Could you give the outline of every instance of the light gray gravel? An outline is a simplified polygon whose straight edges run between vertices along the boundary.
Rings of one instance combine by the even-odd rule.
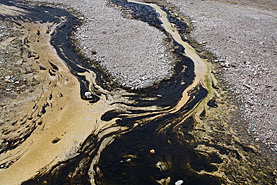
[[[85,0],[81,2],[74,0],[32,0],[51,3],[61,3],[78,11],[83,14],[85,23],[79,28],[76,34],[76,38],[79,40],[81,51],[91,58],[100,61],[100,65],[105,69],[120,83],[128,87],[140,88],[152,85],[153,83],[164,79],[172,74],[172,66],[170,60],[165,55],[166,48],[163,43],[163,41],[166,37],[162,32],[141,21],[127,19],[122,16],[120,11],[107,6],[107,0],[99,0],[95,1]],[[96,55],[92,55],[91,51],[96,51]]]
[[[219,59],[219,63],[223,67],[225,79],[229,85],[229,90],[233,91],[237,97],[242,101],[241,109],[248,123],[248,130],[249,134],[254,135],[255,142],[262,142],[270,146],[273,150],[277,151],[277,121],[276,117],[277,107],[276,87],[277,79],[276,67],[277,57],[277,2],[270,0],[258,0],[242,1],[232,0],[228,1],[206,0],[167,0],[171,3],[178,7],[182,14],[191,18],[194,28],[190,35],[199,43],[203,43],[204,47],[216,55]]]

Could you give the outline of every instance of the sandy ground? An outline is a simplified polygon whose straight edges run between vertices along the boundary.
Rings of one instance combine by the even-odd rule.
[[[241,102],[240,108],[248,125],[248,133],[254,136],[255,142],[263,142],[276,151],[277,149],[276,110],[276,88],[277,76],[276,72],[277,50],[276,46],[277,34],[277,18],[277,1],[266,0],[256,1],[258,0],[241,1],[233,0],[229,1],[189,0],[185,1],[179,0],[169,0],[169,2],[180,8],[181,13],[190,18],[193,24],[193,31],[191,31],[191,36],[206,49],[214,54],[219,58],[213,62],[217,62],[223,68],[217,72],[223,72],[223,77],[226,84],[226,88],[234,94]]]

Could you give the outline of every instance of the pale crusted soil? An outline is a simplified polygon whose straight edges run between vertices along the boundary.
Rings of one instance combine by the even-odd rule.
[[[35,79],[34,74],[38,70],[33,67],[33,64],[23,59],[23,52],[25,49],[22,44],[23,34],[21,30],[14,24],[9,21],[0,20],[0,79],[0,117],[0,126],[6,122],[13,122],[13,118],[17,111],[16,107],[23,102],[16,102],[16,98],[24,93],[29,92],[33,92],[39,82]]]
[[[190,17],[194,27],[191,36],[206,49],[215,54],[219,58],[216,60],[222,68],[217,72],[223,72],[223,76],[228,90],[233,92],[236,97],[243,103],[240,106],[244,118],[248,123],[248,133],[253,136],[256,143],[263,142],[276,151],[277,149],[276,105],[277,101],[276,94],[276,88],[277,76],[276,72],[277,50],[276,44],[277,38],[277,20],[276,1],[266,0],[257,1],[259,0],[240,1],[236,0],[229,1],[217,0],[213,1],[205,0],[189,0],[185,1],[179,0],[167,0],[172,4],[176,5],[185,16]]]

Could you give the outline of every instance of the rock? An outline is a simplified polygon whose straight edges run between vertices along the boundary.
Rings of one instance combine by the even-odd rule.
[[[229,62],[225,61],[227,62],[221,61],[219,61],[219,65],[226,68],[229,68],[230,66]]]
[[[250,86],[251,85],[244,84],[242,85],[246,87],[249,89],[253,90],[255,89]]]
[[[91,99],[92,97],[92,93],[90,92],[85,92],[85,96],[87,99]]]
[[[151,154],[154,154],[155,152],[154,148],[153,150],[152,148],[150,151]]]
[[[127,160],[126,158],[126,162],[129,162],[127,163],[131,162],[131,160],[129,157]]]
[[[149,77],[145,76],[144,76],[143,75],[142,80],[145,80]]]
[[[206,45],[207,43],[207,41],[204,41],[199,43],[202,45]]]
[[[175,185],[180,185],[184,184],[184,181],[183,180],[179,180],[175,182]]]
[[[5,76],[5,82],[9,83],[13,83],[14,81],[14,80],[13,76]]]
[[[159,161],[156,163],[156,167],[161,171],[166,171],[168,168],[168,166],[166,162]]]
[[[265,87],[268,88],[272,88],[274,86],[268,85],[266,83]]]
[[[93,55],[97,54],[97,52],[93,50],[91,52],[92,56]]]

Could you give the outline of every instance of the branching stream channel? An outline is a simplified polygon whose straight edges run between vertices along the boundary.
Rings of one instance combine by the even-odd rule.
[[[1,19],[12,22],[24,33],[21,37],[23,47],[22,52],[23,60],[30,63],[39,70],[34,76],[41,82],[36,88],[41,92],[34,98],[28,98],[18,108],[18,114],[13,116],[13,124],[7,123],[1,126],[2,131],[0,157],[0,184],[117,184],[214,184],[274,184],[276,176],[275,170],[264,164],[255,146],[243,144],[226,122],[234,108],[224,101],[225,94],[218,86],[217,82],[212,73],[212,63],[199,56],[195,50],[183,36],[187,24],[164,7],[151,3],[146,3],[134,1],[114,0],[110,2],[135,19],[146,22],[160,30],[167,36],[174,48],[173,54],[177,61],[174,68],[175,75],[171,79],[162,81],[154,87],[138,90],[132,90],[111,85],[111,81],[97,67],[90,65],[75,51],[70,38],[73,30],[77,28],[80,23],[77,18],[63,9],[22,3],[14,1],[1,0]]]

